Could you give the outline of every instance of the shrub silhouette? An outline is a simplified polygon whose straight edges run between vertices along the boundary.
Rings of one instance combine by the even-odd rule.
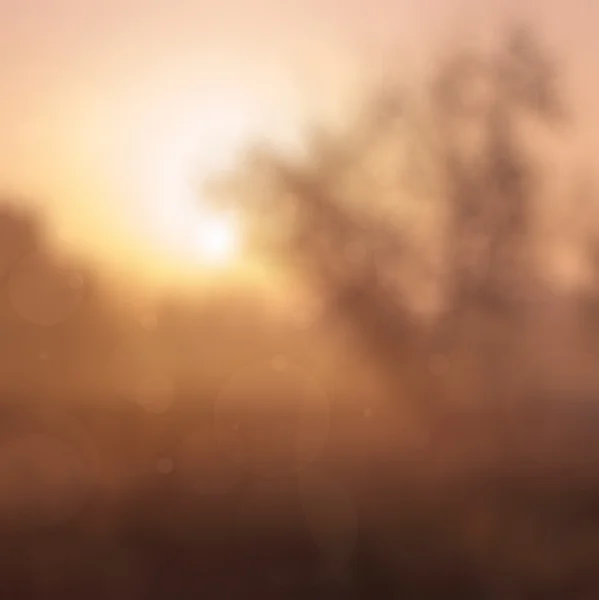
[[[514,28],[498,52],[455,51],[437,68],[430,85],[419,94],[411,94],[392,84],[375,94],[343,134],[336,136],[314,131],[307,160],[291,160],[267,148],[258,148],[248,155],[243,172],[215,189],[223,196],[244,197],[258,213],[256,241],[288,265],[296,266],[328,299],[333,313],[348,325],[367,354],[375,358],[396,396],[429,416],[438,411],[452,393],[449,385],[435,386],[430,373],[430,357],[440,355],[458,362],[465,354],[474,367],[455,378],[479,377],[486,391],[500,394],[505,364],[516,345],[531,303],[542,287],[533,255],[533,210],[544,177],[530,148],[528,131],[531,126],[549,127],[565,120],[566,112],[558,91],[554,68],[535,37],[526,28]],[[432,319],[418,319],[418,310],[427,290],[440,301]]]

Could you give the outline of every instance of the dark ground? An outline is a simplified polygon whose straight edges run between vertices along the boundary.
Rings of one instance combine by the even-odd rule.
[[[586,599],[599,598],[599,468],[589,413],[561,417],[561,437],[524,434],[496,446],[482,427],[471,422],[440,428],[425,442],[400,449],[383,434],[384,414],[362,421],[350,410],[333,420],[328,443],[317,460],[299,474],[290,473],[281,454],[271,465],[273,477],[258,476],[251,466],[238,466],[210,452],[210,441],[181,450],[180,441],[193,431],[200,440],[210,437],[210,414],[180,407],[156,416],[131,405],[72,404],[46,403],[46,407],[16,398],[5,402],[0,421],[0,529],[1,533],[0,588],[2,599],[183,599],[188,598],[243,599],[358,598]],[[306,481],[315,482],[306,496]]]

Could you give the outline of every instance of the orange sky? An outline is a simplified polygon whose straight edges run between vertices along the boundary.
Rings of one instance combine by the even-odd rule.
[[[426,61],[430,49],[464,22],[483,37],[493,29],[497,16],[518,9],[525,15],[533,15],[568,62],[576,97],[585,111],[585,132],[595,148],[597,121],[592,113],[595,97],[591,79],[599,70],[599,42],[593,38],[599,15],[599,4],[590,0],[528,0],[504,2],[465,0],[317,0],[278,2],[271,0],[0,0],[0,132],[0,185],[28,192],[47,208],[52,218],[78,247],[113,259],[125,249],[131,259],[145,254],[156,240],[154,231],[161,226],[160,213],[150,198],[156,187],[156,171],[165,155],[178,156],[182,137],[193,131],[205,105],[221,101],[260,105],[271,118],[269,135],[278,139],[298,124],[298,116],[310,111],[328,118],[338,115],[340,98],[356,82],[356,72],[374,74],[380,67],[386,50],[395,45],[394,59],[400,68]]]

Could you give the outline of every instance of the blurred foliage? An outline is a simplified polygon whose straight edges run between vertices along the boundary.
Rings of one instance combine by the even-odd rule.
[[[245,291],[216,290],[191,296],[169,293],[147,297],[146,290],[122,292],[114,287],[111,280],[85,262],[67,254],[46,233],[43,216],[27,209],[17,200],[0,206],[0,400],[16,395],[32,399],[60,398],[86,401],[106,397],[112,400],[136,402],[137,387],[146,385],[143,381],[167,381],[184,399],[208,391],[213,392],[238,370],[252,363],[270,360],[281,353],[300,361],[311,360],[317,370],[324,353],[308,349],[306,341],[318,317],[309,313],[296,323],[292,314],[287,323],[279,309],[267,306]]]
[[[0,563],[0,589],[7,597],[184,598],[208,592],[217,597],[479,598],[484,597],[568,598],[597,596],[598,517],[595,355],[585,355],[584,343],[595,342],[599,312],[599,237],[589,233],[586,247],[592,279],[585,296],[560,296],[541,275],[536,246],[535,211],[543,205],[549,173],[540,168],[531,127],[551,128],[568,120],[552,64],[530,32],[518,29],[496,53],[450,51],[423,91],[386,82],[339,137],[315,131],[305,161],[292,162],[265,148],[250,155],[243,171],[221,189],[255,213],[255,243],[266,255],[294,268],[327,303],[327,311],[302,333],[278,322],[272,307],[243,297],[167,298],[150,305],[121,298],[94,270],[55,254],[38,215],[7,208],[0,209],[0,524],[11,549]],[[225,462],[213,419],[220,391],[231,374],[264,358],[274,370],[290,359],[315,368],[330,323],[342,323],[362,353],[358,362],[345,344],[336,352],[350,357],[343,369],[326,366],[330,386],[343,401],[335,404],[323,453],[311,464],[299,499],[296,479],[242,477]],[[266,461],[276,455],[277,413],[236,422],[240,403],[225,407],[227,434]],[[359,379],[373,361],[393,400],[392,409]],[[397,417],[396,406],[442,424],[430,436]],[[281,373],[283,404],[301,387]],[[330,563],[338,560],[344,586],[330,581]],[[289,442],[292,428],[283,415],[282,437]],[[172,382],[177,403],[163,402]],[[211,486],[230,490],[213,496],[205,490]],[[583,402],[585,387],[593,390],[590,401]],[[331,473],[343,486],[318,475]],[[25,400],[43,400],[32,408]]]
[[[329,301],[329,315],[349,328],[366,356],[375,358],[399,403],[430,415],[443,406],[475,402],[484,396],[486,406],[530,394],[539,381],[536,358],[550,339],[560,344],[561,329],[552,331],[548,319],[539,325],[556,296],[539,263],[538,236],[535,224],[551,174],[541,168],[539,131],[560,134],[570,115],[561,95],[556,66],[538,39],[528,28],[516,27],[509,32],[503,45],[494,51],[450,49],[422,91],[389,81],[375,93],[342,134],[333,135],[318,129],[310,134],[306,159],[289,159],[266,147],[255,148],[247,157],[244,170],[216,186],[218,202],[241,202],[254,219],[255,246],[287,267],[292,266]],[[431,374],[431,361],[440,356],[450,365],[447,378]]]

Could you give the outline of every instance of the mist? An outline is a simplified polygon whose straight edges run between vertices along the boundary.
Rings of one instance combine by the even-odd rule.
[[[10,549],[0,563],[0,589],[10,598],[165,598],[207,595],[236,598],[510,597],[521,598],[589,598],[598,592],[597,434],[599,378],[595,366],[599,290],[597,208],[592,157],[580,140],[588,118],[571,89],[567,66],[542,28],[515,24],[487,44],[450,42],[414,76],[401,69],[367,79],[359,94],[340,95],[345,109],[338,123],[317,119],[305,125],[305,152],[292,156],[266,135],[257,137],[233,169],[197,188],[198,201],[210,199],[210,209],[243,215],[245,252],[262,268],[260,284],[218,270],[209,277],[199,268],[194,286],[149,286],[142,272],[152,268],[152,258],[138,265],[113,245],[110,258],[94,246],[67,245],[42,199],[26,200],[27,191],[6,193],[0,212],[0,528]]]

